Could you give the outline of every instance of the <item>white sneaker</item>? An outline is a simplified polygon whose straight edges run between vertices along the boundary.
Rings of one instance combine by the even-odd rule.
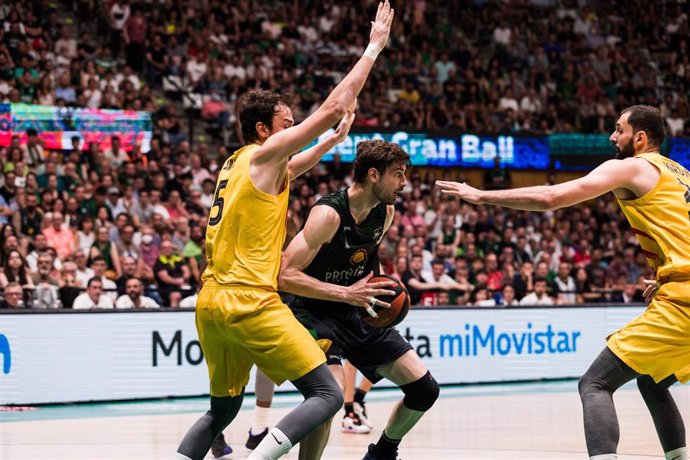
[[[351,414],[352,416],[348,415],[344,416],[341,424],[341,428],[342,432],[348,433],[361,434],[367,434],[371,432],[371,428],[364,424],[358,419],[356,414]]]
[[[355,414],[359,419],[362,424],[367,426],[371,429],[373,429],[373,426],[369,420],[367,416],[365,405],[354,401],[353,407]]]

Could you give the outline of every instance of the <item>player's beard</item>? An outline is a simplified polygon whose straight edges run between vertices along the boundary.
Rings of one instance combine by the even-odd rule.
[[[634,156],[634,149],[632,139],[620,149],[614,143],[614,147],[616,151],[616,155],[615,158],[620,160]]]
[[[374,195],[378,201],[386,204],[387,205],[393,205],[396,200],[396,196],[394,192],[387,193],[383,185],[384,184],[379,183],[374,185],[372,191]]]

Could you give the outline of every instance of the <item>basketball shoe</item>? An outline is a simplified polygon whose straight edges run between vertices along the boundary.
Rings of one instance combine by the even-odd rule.
[[[348,433],[361,434],[367,434],[372,430],[368,425],[364,424],[357,414],[353,413],[349,413],[343,417],[341,424],[341,428],[342,432]]]
[[[367,453],[365,455],[361,460],[400,460],[397,455],[397,447],[391,456],[381,457],[377,457],[374,452],[375,447],[376,445],[372,442],[368,447]]]
[[[367,416],[366,408],[364,402],[358,403],[360,402],[354,402],[353,405],[354,412],[357,416],[361,422],[363,424],[367,426],[371,429],[373,429],[373,426],[369,420]]]
[[[263,439],[267,436],[270,429],[266,428],[258,434],[253,434],[251,428],[249,431],[249,436],[245,444],[246,448],[250,450],[254,450]]]
[[[223,434],[221,433],[214,441],[211,447],[211,451],[213,456],[217,458],[230,454],[234,451],[232,449],[226,442]]]

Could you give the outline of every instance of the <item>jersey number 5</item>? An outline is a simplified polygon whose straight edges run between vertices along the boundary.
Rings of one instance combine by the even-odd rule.
[[[219,183],[217,187],[213,204],[212,209],[216,207],[218,208],[217,214],[209,219],[209,226],[215,226],[221,221],[224,203],[224,199],[219,196],[221,191],[227,186],[229,180],[224,180]]]

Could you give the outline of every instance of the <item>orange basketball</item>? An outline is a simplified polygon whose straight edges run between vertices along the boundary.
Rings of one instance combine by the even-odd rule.
[[[390,296],[379,296],[377,299],[390,304],[391,308],[385,308],[377,305],[373,307],[375,312],[379,315],[377,319],[368,314],[365,308],[360,310],[363,317],[363,321],[373,327],[379,328],[392,327],[400,323],[406,316],[410,307],[410,301],[409,294],[407,290],[400,280],[390,275],[380,275],[371,278],[368,282],[372,283],[388,281],[396,282],[396,286],[388,287],[384,288],[395,292],[395,294]]]

